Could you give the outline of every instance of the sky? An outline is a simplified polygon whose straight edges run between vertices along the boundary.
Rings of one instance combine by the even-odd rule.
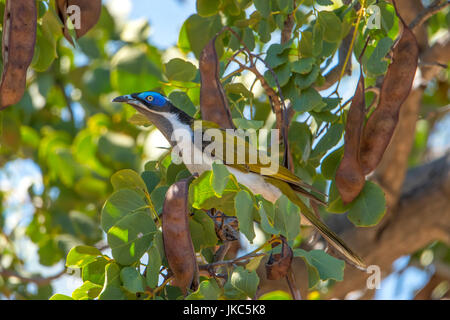
[[[175,0],[105,0],[113,15],[119,15],[124,21],[136,19],[145,19],[149,21],[151,28],[150,42],[161,49],[166,49],[176,45],[179,31],[184,21],[196,11],[195,0],[187,0],[183,1]],[[8,217],[7,222],[7,229],[26,225],[31,219],[33,212],[33,207],[26,191],[31,184],[38,195],[42,190],[43,186],[39,167],[30,160],[15,160],[0,170],[0,191],[14,191],[14,196],[8,198],[7,210],[4,214]],[[382,281],[381,288],[376,294],[376,299],[412,299],[413,291],[418,289],[424,285],[429,277],[427,273],[416,268],[409,268],[401,272],[408,261],[409,257],[403,257],[394,262],[394,273]],[[24,256],[26,262],[25,266],[28,271],[35,271],[42,272],[44,276],[50,276],[59,272],[64,266],[63,262],[50,268],[43,267],[37,264],[38,258],[35,245],[28,240],[24,240],[17,243],[20,248],[19,252]],[[64,276],[54,282],[55,292],[70,295],[73,290],[82,284],[76,276]],[[345,101],[352,96],[359,72],[355,67],[352,77],[343,80],[341,84],[341,95]],[[442,136],[435,139],[442,143]]]

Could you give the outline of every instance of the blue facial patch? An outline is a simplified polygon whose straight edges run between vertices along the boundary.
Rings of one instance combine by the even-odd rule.
[[[165,97],[162,95],[156,92],[152,92],[148,91],[150,92],[144,92],[139,94],[138,97],[143,100],[152,105],[155,106],[161,107],[165,105],[167,101]]]

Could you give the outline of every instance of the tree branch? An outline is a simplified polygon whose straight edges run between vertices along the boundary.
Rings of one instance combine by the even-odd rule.
[[[34,283],[39,286],[42,286],[50,284],[53,280],[57,279],[65,274],[66,274],[66,269],[63,269],[62,271],[53,276],[45,278],[41,277],[29,278],[23,276],[13,271],[9,270],[1,270],[0,272],[0,276],[7,278],[13,277],[18,278],[21,282],[28,283]]]
[[[445,1],[439,0],[437,0],[425,10],[419,13],[417,17],[409,24],[409,28],[412,29],[423,24],[426,21],[435,14],[439,12],[445,8],[450,5],[450,0]]]
[[[341,215],[334,215],[326,222],[335,229],[340,229],[339,235],[360,254],[368,265],[379,265],[383,277],[390,273],[392,263],[398,258],[416,251],[430,243],[437,240],[450,243],[450,207],[447,202],[450,197],[450,152],[442,158],[410,170],[407,175],[399,203],[391,218],[381,234],[378,233],[379,227],[363,228],[355,228],[347,219],[343,220]],[[348,293],[357,290],[367,291],[366,294],[370,294],[375,291],[366,289],[366,282],[369,275],[347,265],[345,272],[344,281],[336,283],[328,297],[344,298]],[[258,274],[260,278],[260,294],[275,290],[290,290],[283,281],[268,281],[265,276],[263,268],[258,268]],[[299,288],[307,288],[307,271],[302,260],[295,257],[292,265]],[[302,295],[307,294],[306,290],[302,290]]]

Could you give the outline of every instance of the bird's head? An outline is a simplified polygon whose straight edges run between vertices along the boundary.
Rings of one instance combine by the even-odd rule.
[[[113,102],[120,102],[129,104],[134,107],[137,111],[145,116],[168,138],[174,130],[183,125],[190,125],[193,120],[191,117],[181,110],[173,105],[171,101],[163,95],[157,92],[147,91],[143,92],[120,96],[113,99]]]
[[[150,91],[145,92],[135,93],[127,95],[120,96],[115,98],[112,102],[120,102],[127,103],[131,105],[137,109],[137,111],[149,111],[153,112],[158,113],[170,112],[170,107],[174,107],[166,97],[159,93]]]

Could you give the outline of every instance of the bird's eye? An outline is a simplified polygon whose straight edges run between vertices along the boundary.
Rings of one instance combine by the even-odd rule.
[[[146,99],[147,101],[152,102],[154,99],[154,97],[152,96],[147,96]]]

